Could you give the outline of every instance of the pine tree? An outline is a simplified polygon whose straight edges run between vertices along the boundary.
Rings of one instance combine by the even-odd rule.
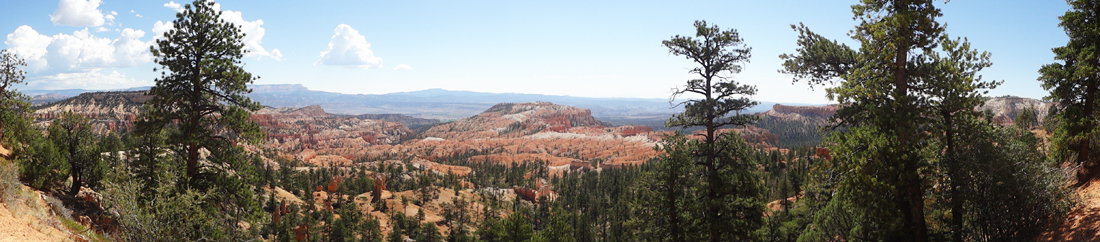
[[[672,99],[687,94],[701,98],[684,100],[678,104],[684,106],[684,113],[674,114],[666,126],[684,128],[703,127],[702,140],[694,150],[692,163],[700,167],[699,200],[703,210],[699,213],[709,241],[738,240],[750,240],[754,231],[762,225],[763,202],[759,200],[762,190],[756,170],[758,165],[748,155],[746,145],[735,132],[719,132],[720,128],[750,124],[756,120],[755,116],[740,113],[746,109],[758,104],[747,97],[756,94],[756,87],[738,83],[729,75],[739,73],[750,57],[751,48],[746,46],[736,30],[722,30],[703,21],[695,21],[696,38],[678,35],[662,42],[672,54],[684,57],[700,65],[689,72],[698,75],[700,79],[688,80],[684,88],[675,90]]]
[[[172,130],[167,137],[167,144],[180,155],[185,164],[185,174],[190,186],[207,187],[217,180],[218,167],[229,167],[233,169],[247,169],[246,159],[240,158],[241,150],[235,146],[237,141],[258,142],[263,135],[262,130],[249,119],[249,111],[258,110],[261,106],[244,95],[250,92],[247,85],[256,79],[244,69],[240,60],[245,52],[242,40],[245,36],[238,27],[221,19],[221,13],[213,9],[214,1],[198,0],[191,4],[187,4],[174,22],[175,29],[166,32],[163,39],[159,39],[151,51],[162,75],[148,92],[152,97],[137,123],[140,132],[146,134],[165,128]],[[205,149],[210,152],[206,159],[209,165],[200,162],[200,152]]]
[[[21,66],[26,66],[26,62],[8,50],[0,50],[0,145],[4,145],[6,149],[16,151],[20,143],[26,140],[26,131],[29,127],[28,114],[30,109],[30,105],[27,101],[27,97],[18,91],[15,86],[24,82],[26,73],[22,70]]]
[[[1100,67],[1100,7],[1100,3],[1090,0],[1073,0],[1068,2],[1072,9],[1064,14],[1059,25],[1064,28],[1070,40],[1065,46],[1054,48],[1055,59],[1060,62],[1044,65],[1039,71],[1041,75],[1038,79],[1050,94],[1046,99],[1058,103],[1054,107],[1055,115],[1062,123],[1055,132],[1052,153],[1058,161],[1074,160],[1083,167],[1077,174],[1077,185],[1083,185],[1100,174],[1100,161],[1096,152],[1092,152],[1094,145],[1093,139],[1097,134],[1098,105],[1100,102]]]
[[[82,186],[98,189],[99,181],[107,171],[96,142],[96,138],[92,133],[92,128],[87,118],[71,112],[66,112],[61,118],[53,121],[49,127],[49,138],[59,150],[59,157],[61,162],[65,162],[69,165],[68,170],[72,179],[71,188],[65,193],[70,196],[76,196]]]

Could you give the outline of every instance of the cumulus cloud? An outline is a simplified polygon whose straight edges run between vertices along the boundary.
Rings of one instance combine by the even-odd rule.
[[[111,89],[125,87],[150,86],[155,83],[149,81],[135,80],[137,79],[127,77],[123,74],[115,71],[105,74],[98,70],[90,70],[92,71],[73,73],[60,73],[33,79],[27,82],[28,87],[32,89],[85,89],[96,90]]]
[[[103,13],[98,8],[102,1],[100,0],[60,0],[58,7],[50,17],[51,21],[56,25],[77,26],[77,27],[92,26],[93,27],[103,25],[106,19]],[[113,16],[109,18],[114,19]]]
[[[32,70],[40,70],[46,68],[46,63],[44,59],[47,52],[46,48],[52,42],[52,38],[48,36],[40,34],[29,26],[24,25],[19,27],[12,33],[7,35],[5,43],[11,52],[26,60],[28,65],[27,67]]]
[[[183,12],[184,9],[183,9],[182,5],[173,1],[171,1],[165,4],[162,6],[170,8],[178,12]]]
[[[392,69],[395,70],[411,70],[412,68],[411,66],[404,64],[399,64]]]
[[[320,53],[320,58],[315,64],[342,66],[350,68],[358,68],[362,69],[381,68],[382,62],[382,58],[374,56],[373,51],[369,50],[371,46],[361,34],[350,26],[345,24],[339,24],[334,31],[335,33],[331,38],[327,50]]]
[[[154,39],[162,39],[164,33],[169,31],[170,30],[174,29],[174,22],[166,22],[158,21],[154,23],[154,28],[153,26],[152,31]]]
[[[248,21],[244,20],[240,11],[227,11],[222,11],[221,19],[231,24],[239,26],[241,30],[245,35],[242,41],[244,45],[244,49],[249,51],[245,55],[245,57],[254,57],[261,58],[267,56],[277,61],[282,59],[281,53],[278,49],[274,49],[269,53],[262,45],[262,39],[265,34],[265,29],[262,27],[263,23],[263,19],[258,19],[254,21]],[[220,4],[215,4],[214,10],[220,10]]]
[[[107,14],[109,15],[105,15],[104,18],[108,24],[108,25],[112,25],[113,21],[114,22],[116,14]]]
[[[144,31],[127,28],[120,31],[120,36],[116,39],[102,38],[91,35],[87,28],[68,34],[57,34],[52,36],[42,35],[29,26],[24,25],[17,28],[15,32],[8,34],[5,42],[13,53],[25,59],[31,72],[42,72],[47,74],[60,73],[85,72],[96,69],[110,67],[130,67],[150,62],[152,57],[148,50],[151,43],[139,40],[145,35]]]
[[[121,31],[119,38],[112,42],[114,59],[114,64],[117,66],[134,66],[146,63],[151,61],[153,57],[149,50],[150,42],[144,42],[139,40],[145,36],[145,31],[126,28]]]

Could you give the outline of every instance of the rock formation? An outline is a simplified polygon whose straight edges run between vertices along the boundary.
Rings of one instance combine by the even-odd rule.
[[[89,119],[93,126],[93,130],[98,133],[115,132],[125,132],[133,129],[133,124],[144,102],[150,100],[151,96],[145,95],[143,91],[125,91],[121,92],[100,92],[84,93],[77,96],[37,107],[33,115],[36,124],[45,126],[54,119],[59,118],[66,112],[72,112],[83,116]]]
[[[1050,108],[1054,105],[1053,103],[1036,99],[1011,96],[1003,96],[999,97],[989,98],[979,109],[983,111],[989,111],[994,115],[993,120],[1002,125],[1014,125],[1014,120],[1019,113],[1026,108],[1035,108],[1037,118],[1040,123],[1045,120]]]

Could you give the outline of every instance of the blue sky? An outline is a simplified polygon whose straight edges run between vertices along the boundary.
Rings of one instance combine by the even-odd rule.
[[[525,93],[593,97],[628,97],[667,98],[671,89],[694,77],[686,72],[692,62],[669,54],[660,42],[674,35],[692,35],[692,21],[703,19],[722,28],[736,28],[752,50],[752,60],[735,79],[759,87],[758,100],[796,103],[828,103],[822,90],[813,91],[803,83],[791,83],[790,77],[777,72],[781,62],[777,55],[795,51],[796,34],[788,26],[802,22],[819,34],[853,44],[846,34],[854,25],[849,6],[856,1],[375,1],[247,1],[217,0],[225,17],[246,27],[246,44],[253,53],[244,59],[246,70],[261,77],[257,84],[301,84],[316,90],[355,94],[377,94],[437,88],[500,93]],[[28,89],[114,89],[152,85],[157,75],[147,49],[156,34],[175,18],[175,5],[190,2],[103,0],[21,1],[5,0],[0,9],[0,38],[5,39],[2,48],[11,49],[28,59]],[[981,73],[985,78],[1006,81],[990,95],[1013,95],[1036,98],[1047,95],[1036,80],[1040,66],[1054,61],[1050,48],[1064,45],[1067,39],[1057,20],[1069,7],[1060,0],[970,0],[939,3],[950,36],[967,37],[975,49],[991,52],[994,65]]]

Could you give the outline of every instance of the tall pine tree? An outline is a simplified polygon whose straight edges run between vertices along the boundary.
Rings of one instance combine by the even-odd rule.
[[[723,30],[714,25],[709,25],[704,21],[696,21],[694,25],[696,33],[694,37],[678,35],[662,42],[672,54],[685,57],[699,66],[691,69],[691,73],[698,75],[699,79],[688,80],[684,88],[675,90],[672,99],[686,94],[698,99],[688,99],[678,104],[684,106],[684,112],[673,115],[666,125],[680,128],[702,127],[701,141],[694,144],[691,164],[699,167],[699,171],[693,175],[699,176],[695,195],[702,206],[698,215],[709,241],[750,240],[753,232],[762,225],[763,204],[760,198],[762,189],[755,161],[749,157],[746,144],[736,132],[720,132],[720,128],[750,124],[755,121],[756,117],[740,112],[758,104],[747,97],[756,94],[756,87],[734,81],[731,75],[740,72],[751,56],[751,48],[746,46],[735,29]]]
[[[213,9],[214,1],[199,0],[184,6],[184,12],[179,12],[172,28],[150,49],[162,75],[148,92],[153,98],[146,103],[146,108],[137,124],[141,133],[155,133],[164,128],[170,129],[166,144],[184,161],[185,173],[189,185],[200,188],[209,187],[223,171],[218,167],[228,167],[232,169],[248,169],[246,159],[240,157],[241,149],[235,145],[237,141],[258,142],[263,135],[262,130],[249,119],[249,111],[258,110],[261,106],[244,95],[252,91],[247,87],[255,78],[244,69],[240,60],[246,51],[242,42],[244,35],[238,27],[221,19],[221,13]],[[209,151],[205,162],[201,162],[203,150]]]
[[[1072,8],[1061,17],[1059,26],[1064,28],[1069,40],[1065,46],[1054,48],[1055,59],[1060,62],[1045,65],[1038,71],[1041,75],[1038,79],[1050,93],[1047,99],[1055,102],[1055,116],[1062,124],[1054,134],[1052,153],[1058,161],[1074,160],[1083,167],[1078,172],[1078,185],[1085,184],[1100,173],[1100,163],[1097,159],[1098,155],[1091,150],[1097,145],[1093,140],[1097,133],[1097,118],[1100,118],[1097,107],[1100,102],[1100,66],[1100,2],[1089,0],[1073,0],[1068,2]]]

